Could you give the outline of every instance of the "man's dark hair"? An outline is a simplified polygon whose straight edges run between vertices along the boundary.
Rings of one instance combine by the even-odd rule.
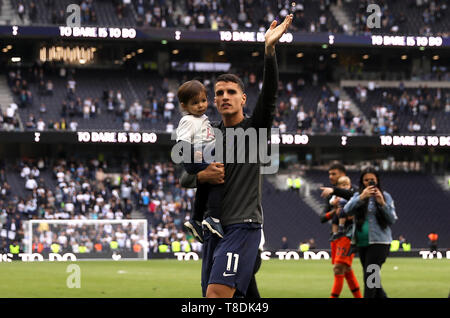
[[[328,171],[333,170],[338,170],[344,173],[345,175],[346,173],[346,169],[344,165],[338,163],[334,163],[336,164],[332,164],[329,168]]]
[[[243,82],[237,75],[228,73],[229,74],[223,74],[219,76],[216,80],[216,84],[218,82],[232,82],[238,84],[238,85],[243,93],[244,91],[244,84]]]

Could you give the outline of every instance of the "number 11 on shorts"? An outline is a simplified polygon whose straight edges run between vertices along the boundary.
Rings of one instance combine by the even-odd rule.
[[[234,257],[234,261],[233,272],[237,272],[238,263],[239,259],[239,255],[238,254],[234,254],[230,252],[228,253],[227,254],[227,266],[226,270],[228,271],[232,271],[231,270],[233,259]]]

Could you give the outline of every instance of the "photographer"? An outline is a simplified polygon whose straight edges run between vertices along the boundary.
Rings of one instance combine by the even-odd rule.
[[[378,265],[380,269],[387,257],[392,239],[392,235],[390,226],[397,220],[394,203],[390,194],[381,190],[380,180],[376,171],[372,168],[368,168],[361,173],[359,185],[359,189],[344,207],[344,213],[349,216],[353,215],[354,219],[352,241],[352,245],[356,245],[363,268],[365,288],[364,293],[364,298],[386,298],[387,296],[381,285],[371,288],[367,283],[367,279],[373,272],[369,266],[373,264]]]

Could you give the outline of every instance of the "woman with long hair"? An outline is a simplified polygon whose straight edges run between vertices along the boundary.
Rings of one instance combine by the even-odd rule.
[[[344,213],[349,216],[353,215],[354,219],[352,241],[352,245],[357,247],[358,252],[363,268],[365,288],[364,293],[364,298],[386,298],[387,296],[381,285],[379,272],[388,255],[392,238],[391,226],[397,219],[394,202],[390,194],[382,190],[379,176],[375,169],[371,168],[367,168],[361,173],[359,184],[359,189],[344,207]]]

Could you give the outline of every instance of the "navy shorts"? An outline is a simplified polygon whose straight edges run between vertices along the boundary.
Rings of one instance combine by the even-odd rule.
[[[202,263],[202,277],[201,281],[203,297],[205,298],[208,284],[220,284],[229,286],[237,289],[241,293],[245,295],[250,281],[254,273],[254,269],[262,234],[261,224],[251,223],[240,223],[223,227],[225,235],[222,239],[213,234],[205,230],[204,237]]]

